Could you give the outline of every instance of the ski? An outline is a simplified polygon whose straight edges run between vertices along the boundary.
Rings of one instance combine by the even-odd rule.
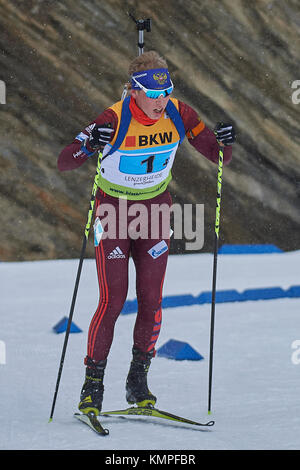
[[[140,407],[133,406],[126,409],[100,412],[100,415],[106,417],[114,415],[121,416],[126,416],[137,415],[147,417],[155,417],[164,419],[183,423],[191,425],[205,427],[209,426],[213,426],[215,422],[214,421],[210,421],[206,423],[202,423],[175,415],[171,413],[164,411],[158,409],[152,406]]]
[[[98,434],[104,436],[109,434],[109,433],[108,429],[103,428],[101,424],[98,420],[96,416],[94,414],[90,413],[86,414],[76,413],[75,412],[74,417],[80,421],[86,424]]]

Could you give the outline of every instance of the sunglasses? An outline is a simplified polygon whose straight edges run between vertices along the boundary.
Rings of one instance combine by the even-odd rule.
[[[148,89],[146,88],[142,85],[133,77],[132,78],[137,85],[143,90],[148,98],[156,99],[160,97],[161,96],[166,97],[172,93],[174,87],[172,81],[171,82],[171,86],[167,88],[162,90],[158,90]]]

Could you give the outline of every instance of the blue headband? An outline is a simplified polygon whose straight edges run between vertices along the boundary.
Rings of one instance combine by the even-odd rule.
[[[146,88],[156,90],[165,89],[173,85],[172,84],[169,73],[167,68],[159,68],[155,69],[152,69],[133,73],[132,76],[142,85]],[[134,80],[131,80],[132,89],[139,89],[139,87]]]

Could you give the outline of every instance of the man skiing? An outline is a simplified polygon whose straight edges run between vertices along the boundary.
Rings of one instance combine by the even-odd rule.
[[[103,149],[95,206],[95,253],[99,287],[99,304],[89,326],[86,357],[84,361],[86,368],[85,380],[80,395],[79,410],[85,414],[92,412],[97,416],[101,412],[104,390],[103,379],[114,332],[114,326],[126,299],[128,286],[128,262],[131,255],[135,265],[138,309],[133,335],[132,359],[126,382],[126,398],[129,403],[141,406],[154,405],[157,399],[148,389],[147,376],[151,361],[155,354],[155,345],[160,332],[162,313],[161,307],[163,286],[169,249],[170,233],[163,230],[164,221],[160,220],[154,237],[150,231],[151,220],[147,220],[149,237],[139,237],[129,229],[133,218],[131,210],[137,201],[149,214],[154,206],[165,204],[171,207],[172,202],[167,187],[171,179],[171,171],[177,149],[185,135],[193,147],[212,162],[218,163],[219,145],[224,145],[224,164],[230,163],[232,151],[231,144],[236,140],[233,125],[219,123],[214,132],[209,129],[190,106],[172,97],[173,87],[166,61],[155,51],[148,51],[134,59],[129,67],[130,85],[129,96],[108,108],[75,137],[73,142],[62,150],[58,160],[58,167],[61,172],[77,168],[98,151]],[[117,215],[114,236],[102,237],[104,217],[102,206],[109,204]],[[119,200],[126,200],[126,218],[121,212]],[[127,232],[124,236],[124,223]]]

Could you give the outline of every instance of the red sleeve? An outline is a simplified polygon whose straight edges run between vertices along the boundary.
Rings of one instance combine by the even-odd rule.
[[[188,137],[189,142],[194,148],[208,159],[214,163],[218,163],[219,156],[218,155],[219,151],[219,147],[214,134],[204,123],[193,108],[183,102],[179,101],[179,111],[187,134],[197,126],[200,131],[194,138]],[[228,164],[231,160],[232,154],[232,146],[226,146],[224,150],[224,165]]]
[[[83,164],[89,157],[80,149],[85,140],[90,134],[95,124],[100,125],[111,123],[112,128],[116,129],[118,124],[118,118],[115,112],[111,109],[107,109],[96,118],[96,120],[91,123],[82,131],[76,136],[73,142],[65,147],[61,152],[59,156],[57,165],[59,170],[62,171],[72,170],[77,168]],[[91,150],[87,142],[86,147],[89,151],[93,151]],[[114,135],[112,132],[112,139]]]

